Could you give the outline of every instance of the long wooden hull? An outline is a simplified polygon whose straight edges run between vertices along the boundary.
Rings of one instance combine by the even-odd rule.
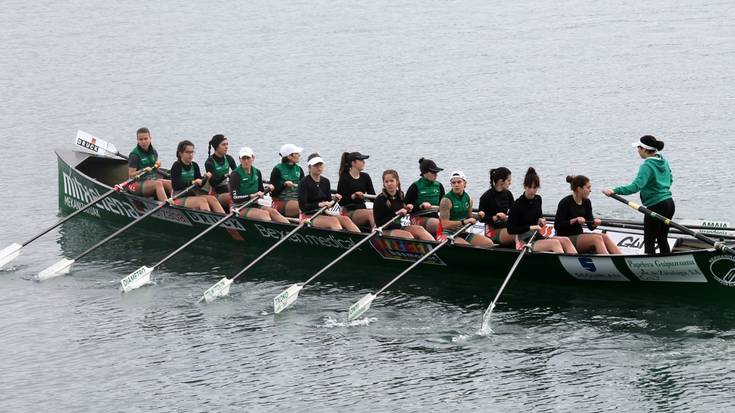
[[[614,256],[578,255],[563,255],[547,253],[533,253],[523,259],[514,277],[518,279],[534,279],[546,282],[628,286],[639,289],[660,290],[664,285],[724,293],[735,286],[735,258],[709,249],[703,249],[653,256],[629,255]],[[445,247],[416,268],[411,280],[440,280],[474,288],[482,281],[497,282],[505,276],[519,254],[517,250],[499,248],[489,249],[453,245]],[[94,156],[67,150],[58,150],[59,206],[63,213],[70,213],[110,189],[110,185],[127,179],[127,167],[124,161]],[[364,234],[304,228],[277,249],[264,265],[293,266],[302,276],[315,271],[363,238]],[[342,268],[351,268],[350,273],[373,274],[381,272],[396,274],[434,247],[435,243],[386,237],[377,237],[351,254],[338,265]],[[253,257],[266,249],[294,227],[293,225],[258,221],[242,218],[233,218],[204,237],[204,242],[246,257]],[[177,236],[182,243],[199,233],[221,218],[219,214],[196,211],[176,206],[167,206],[140,224],[135,230]],[[84,215],[121,227],[157,205],[154,201],[125,193],[116,193],[87,211]]]

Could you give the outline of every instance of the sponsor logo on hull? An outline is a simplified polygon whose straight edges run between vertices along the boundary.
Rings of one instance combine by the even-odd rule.
[[[385,259],[399,260],[402,261],[415,262],[431,250],[430,245],[419,243],[407,242],[403,240],[389,239],[381,239],[372,239],[370,243],[378,254]],[[446,266],[446,263],[441,260],[437,255],[433,255],[422,262],[430,264]]]
[[[616,267],[611,257],[586,257],[560,256],[559,258],[562,265],[568,273],[576,279],[585,280],[628,282],[631,281],[621,273]]]
[[[212,225],[218,222],[222,217],[213,216],[192,211],[186,211],[186,215],[190,218],[192,222],[207,225]],[[225,228],[243,231],[246,231],[245,227],[235,218],[232,218],[219,225]]]
[[[287,240],[289,242],[342,249],[346,250],[350,248],[356,243],[351,239],[339,239],[332,235],[317,235],[309,234],[307,235],[295,233]],[[285,236],[291,231],[284,231],[271,228],[258,224],[254,224],[255,227],[263,238],[269,238],[279,240]]]
[[[729,287],[735,287],[735,257],[728,255],[713,256],[709,261],[710,265],[710,271],[715,279],[722,284]]]
[[[706,283],[707,280],[699,268],[692,254],[684,254],[686,255],[664,256],[655,256],[626,258],[625,261],[632,273],[638,277],[641,281]]]
[[[79,209],[88,203],[101,196],[100,192],[95,188],[86,186],[75,177],[70,175],[65,172],[62,172],[63,179],[64,197],[63,201],[65,206],[75,209]],[[129,203],[123,202],[112,197],[108,197],[89,208],[86,212],[90,215],[100,217],[99,208],[114,214],[134,219],[140,216],[136,210]]]

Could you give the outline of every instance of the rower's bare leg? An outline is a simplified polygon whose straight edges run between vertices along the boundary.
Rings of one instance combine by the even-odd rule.
[[[332,216],[325,216],[321,215],[316,217],[312,221],[313,225],[315,228],[335,230],[341,230],[342,228],[339,221],[336,217]]]
[[[557,237],[552,237],[553,239],[557,239],[561,245],[563,249],[564,252],[568,254],[575,254],[578,252],[577,251],[570,239],[567,237],[559,236]]]
[[[203,195],[202,197],[207,201],[210,212],[211,211],[224,214],[224,210],[219,202],[216,197],[209,195]]]
[[[160,201],[167,201],[168,197],[164,189],[163,183],[159,180],[149,180],[142,182],[143,188],[142,192],[143,196],[150,196],[155,195],[156,199]]]
[[[351,218],[354,224],[361,227],[367,227],[371,228],[375,227],[375,224],[373,216],[372,210],[368,209],[359,209],[352,212]]]
[[[404,228],[404,229],[412,235],[412,237],[420,240],[431,241],[435,240],[433,236],[424,228],[422,226],[414,225],[410,225]]]
[[[604,244],[602,237],[597,234],[582,234],[577,237],[576,247],[578,252],[585,253],[594,251],[594,253],[599,254],[609,254]]]
[[[287,217],[298,217],[300,213],[298,202],[298,201],[293,200],[289,200],[287,201],[286,201],[284,209],[286,218]]]
[[[171,180],[165,179],[158,179],[157,181],[162,183],[165,192],[168,196],[172,195],[173,192]]]
[[[209,207],[207,201],[201,197],[197,196],[190,196],[192,197],[187,197],[184,203],[185,207],[198,210],[209,211]]]
[[[335,217],[339,222],[342,228],[348,231],[355,232],[361,232],[359,228],[353,222],[349,217],[340,215]]]
[[[535,241],[533,245],[533,250],[539,252],[546,252],[563,253],[564,251],[561,244],[558,239],[551,238]]]
[[[229,193],[222,193],[217,195],[217,199],[222,207],[224,209],[229,207],[231,199],[231,197]]]
[[[506,228],[502,228],[501,230],[500,228],[500,246],[513,248],[515,245],[515,236],[508,233],[507,229]]]
[[[467,246],[471,244],[464,239],[459,237],[455,237],[457,238],[454,238],[454,243],[458,245],[459,245]]]
[[[433,235],[437,235],[437,232],[440,220],[436,218],[427,218],[425,226],[427,231],[431,234]]]
[[[471,240],[471,244],[474,246],[485,248],[492,248],[494,245],[491,239],[488,238],[480,234],[476,234]]]
[[[264,221],[271,221],[270,215],[267,211],[257,208],[246,208],[243,215],[249,219]]]
[[[384,231],[384,234],[388,236],[407,239],[414,239],[414,237],[410,232],[403,230],[398,229],[394,230],[388,230]]]
[[[271,220],[275,222],[284,223],[289,223],[288,219],[279,213],[276,209],[272,208],[264,208],[264,210],[268,212]]]
[[[606,234],[601,234],[602,237],[606,247],[609,254],[622,254],[622,252],[619,248],[617,244]]]

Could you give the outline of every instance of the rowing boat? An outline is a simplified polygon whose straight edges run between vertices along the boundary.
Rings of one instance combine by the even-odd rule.
[[[724,291],[735,286],[735,257],[718,252],[711,248],[685,249],[678,248],[673,253],[653,256],[637,255],[600,256],[588,254],[573,255],[546,253],[530,253],[517,269],[516,278],[550,282],[607,285],[614,283],[657,290],[664,284],[705,291]],[[56,150],[58,161],[58,201],[62,213],[70,213],[129,177],[127,163],[119,158],[95,155],[71,149]],[[502,279],[517,257],[517,250],[501,248],[484,249],[451,244],[419,265],[412,279],[439,277],[458,285],[476,286],[477,279],[498,281]],[[298,269],[306,273],[321,266],[361,240],[365,235],[309,227],[295,235],[273,254],[272,260],[288,258],[290,264],[299,262]],[[437,243],[380,236],[363,245],[340,264],[345,268],[358,268],[373,274],[381,272],[396,273],[431,250]],[[272,245],[296,225],[257,221],[245,218],[233,217],[204,237],[204,242],[245,257],[253,257]],[[180,206],[168,205],[143,222],[139,230],[179,237],[184,242],[218,221],[223,215],[188,209]],[[86,211],[83,215],[117,226],[123,226],[158,205],[152,200],[124,192],[117,192]],[[312,268],[305,268],[302,263],[308,264]]]

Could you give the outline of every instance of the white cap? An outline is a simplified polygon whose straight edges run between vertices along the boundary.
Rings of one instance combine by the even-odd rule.
[[[460,178],[466,182],[467,182],[466,176],[465,175],[462,171],[458,170],[454,170],[450,175],[450,180],[455,177]]]
[[[324,163],[324,161],[321,157],[317,155],[309,159],[307,163],[309,167],[320,163]]]
[[[304,149],[293,144],[285,144],[280,148],[279,152],[279,156],[286,157],[294,153],[301,153]]]
[[[252,158],[254,154],[253,150],[251,148],[247,147],[244,147],[239,150],[239,158],[248,157]]]
[[[647,145],[639,141],[637,142],[632,143],[632,147],[636,148],[641,147],[648,150],[653,151],[658,151],[658,149],[654,147]]]

